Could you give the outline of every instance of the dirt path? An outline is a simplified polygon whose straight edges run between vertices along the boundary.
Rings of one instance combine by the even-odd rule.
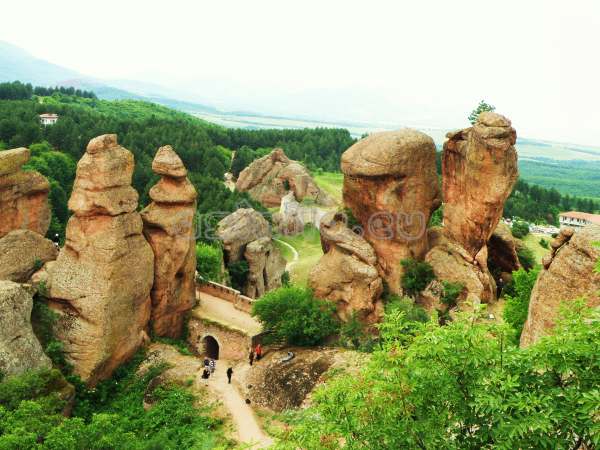
[[[248,313],[235,309],[233,303],[221,299],[201,292],[197,292],[196,296],[200,301],[200,306],[194,309],[194,314],[200,317],[208,319],[231,326],[247,333],[256,334],[260,332],[261,328],[261,324],[251,317]]]
[[[260,427],[254,415],[254,411],[246,402],[234,384],[229,384],[225,373],[230,362],[221,358],[218,362],[215,376],[210,378],[208,388],[209,392],[214,392],[231,414],[233,420],[237,426],[237,431],[240,442],[251,443],[258,443],[258,445],[252,447],[252,449],[267,449],[273,442],[272,438],[266,435]],[[201,383],[205,383],[198,374],[198,379]],[[234,367],[234,377],[236,376]]]
[[[290,248],[294,255],[294,256],[293,260],[286,265],[286,270],[288,270],[289,271],[293,264],[297,261],[299,256],[295,248],[289,244],[278,239],[272,239]]]

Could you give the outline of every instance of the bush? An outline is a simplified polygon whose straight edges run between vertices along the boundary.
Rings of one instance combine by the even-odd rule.
[[[425,323],[429,321],[429,316],[425,309],[420,305],[416,304],[409,300],[398,297],[390,297],[385,306],[385,311],[386,317],[395,317],[399,326],[398,330],[399,334],[406,336],[412,335],[417,323]],[[400,318],[400,314],[402,314],[402,318]]]
[[[368,335],[365,331],[365,324],[361,323],[360,319],[362,315],[361,311],[352,310],[349,314],[346,312],[346,320],[341,324],[340,333],[340,342],[347,347],[358,350],[366,339],[367,340]]]
[[[551,236],[552,238],[556,238],[558,237],[558,233],[552,233]]]
[[[245,288],[247,281],[247,276],[249,272],[249,265],[248,261],[244,260],[237,261],[239,262],[228,264],[227,267],[228,271],[231,278],[231,283],[233,288],[243,292]]]
[[[268,292],[254,303],[251,315],[261,323],[265,342],[270,345],[280,345],[285,338],[286,345],[311,346],[316,345],[330,334],[338,331],[340,326],[333,316],[337,308],[331,303],[313,298],[312,291],[293,285]]]
[[[536,260],[535,255],[529,247],[525,247],[522,251],[517,252],[518,260],[522,267],[526,269],[530,269],[534,268],[536,264]]]
[[[292,283],[289,271],[285,271],[282,276],[281,282],[282,280],[282,286],[289,286],[294,283]]]
[[[539,273],[539,269],[535,269],[528,271],[521,269],[512,273],[511,280],[514,284],[513,295],[505,294],[506,303],[503,310],[502,317],[516,332],[516,342],[518,343],[525,323],[527,319],[531,292],[536,282]]]
[[[549,241],[543,238],[541,238],[539,242],[540,245],[544,248],[549,249]]]
[[[521,239],[522,239],[530,233],[528,224],[522,221],[518,221],[520,222],[514,222],[511,231],[514,237]]]
[[[441,226],[442,226],[443,220],[443,205],[439,208],[432,214],[428,227]]]
[[[221,249],[214,247],[203,242],[198,242],[196,245],[196,269],[199,275],[203,280],[208,281],[220,282],[221,263],[222,263],[223,254]]]
[[[290,189],[290,184],[288,179],[285,179],[284,182],[284,189],[287,191],[291,190]]]
[[[432,266],[426,262],[416,263],[412,258],[408,260],[402,260],[401,263],[402,267],[407,271],[400,277],[404,282],[403,286],[415,295],[424,290],[434,277]]]
[[[44,264],[44,262],[40,261],[42,260],[38,258],[34,260],[34,268],[36,272],[42,268]]]
[[[450,308],[454,307],[459,296],[462,292],[464,285],[461,283],[453,284],[448,281],[444,282],[443,297],[440,297],[440,302],[443,303],[448,304]]]

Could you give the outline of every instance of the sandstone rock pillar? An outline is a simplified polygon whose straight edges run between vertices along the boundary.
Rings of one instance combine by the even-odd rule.
[[[144,224],[144,234],[154,253],[154,281],[151,293],[152,303],[152,319],[155,332],[160,336],[175,338],[179,337],[182,331],[184,316],[194,307],[195,299],[196,241],[194,231],[193,215],[196,210],[196,201],[197,193],[187,177],[187,172],[181,160],[169,145],[159,149],[154,159],[152,169],[156,173],[164,176],[150,191],[150,196],[154,201],[140,213]]]
[[[100,379],[107,378],[115,368],[133,356],[147,336],[144,330],[150,317],[150,293],[154,276],[154,259],[152,250],[142,234],[142,220],[136,211],[138,194],[130,185],[134,167],[134,157],[129,151],[117,144],[116,135],[104,135],[91,140],[84,155],[79,162],[73,192],[68,205],[74,214],[69,220],[66,231],[66,245],[48,271],[48,305],[56,310],[60,316],[55,331],[56,338],[66,343],[63,348],[76,373],[92,388]]]

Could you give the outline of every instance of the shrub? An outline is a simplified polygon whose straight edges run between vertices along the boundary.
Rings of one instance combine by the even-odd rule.
[[[287,192],[288,191],[292,188],[290,188],[290,184],[288,179],[285,179],[284,182],[284,188]]]
[[[347,217],[347,224],[348,228],[352,228],[357,225],[360,226],[360,224],[356,218],[353,212],[348,206],[344,206],[343,212]]]
[[[530,269],[534,268],[536,264],[536,260],[535,255],[529,247],[525,247],[522,251],[517,252],[518,260],[522,267],[526,269]]]
[[[289,286],[294,283],[292,283],[289,271],[285,271],[282,276],[281,282],[282,280],[282,286]]]
[[[44,264],[45,263],[40,260],[42,259],[37,258],[34,262],[34,268],[36,272],[42,268]]]
[[[528,271],[521,269],[512,273],[511,279],[514,285],[514,294],[511,295],[505,294],[506,303],[503,310],[502,317],[516,332],[516,341],[519,341],[525,323],[527,319],[531,292],[536,282],[539,273],[539,269],[535,269]]]
[[[214,247],[203,242],[198,242],[196,245],[196,269],[199,275],[203,280],[208,281],[220,282],[221,263],[222,263],[223,254],[221,249]]]
[[[312,291],[293,285],[268,292],[254,303],[251,315],[256,318],[262,325],[262,329],[265,334],[264,339],[265,343],[272,345],[279,345],[285,340],[287,345],[308,346],[316,345],[328,335],[339,330],[339,323],[332,317],[337,308],[331,303],[313,298]]]
[[[247,282],[247,276],[249,272],[249,265],[248,261],[244,260],[240,260],[235,263],[228,264],[227,267],[231,280],[232,287],[237,290],[242,291],[244,290]]]
[[[428,227],[441,226],[442,226],[443,220],[443,205],[439,208],[432,214]]]
[[[543,238],[541,238],[539,242],[540,245],[544,248],[549,249],[549,241]]]
[[[341,324],[340,333],[340,340],[344,345],[354,349],[359,349],[368,336],[365,330],[365,324],[361,323],[360,319],[362,315],[361,311],[352,310],[349,314],[346,312],[346,320]]]
[[[440,297],[440,302],[448,304],[450,308],[454,307],[459,296],[462,292],[464,285],[461,283],[453,284],[448,281],[444,282],[443,297]]]
[[[523,239],[526,235],[530,233],[528,224],[522,221],[517,221],[519,222],[514,222],[511,231],[514,237],[521,239]]]
[[[552,238],[556,238],[558,237],[558,233],[552,233],[551,236]]]
[[[404,287],[416,295],[420,291],[424,290],[434,277],[432,266],[426,262],[417,263],[412,259],[401,261],[401,265],[407,271],[400,277],[404,282]]]
[[[394,316],[399,326],[398,333],[407,336],[412,335],[417,323],[425,323],[429,321],[429,316],[425,309],[420,305],[416,304],[409,300],[400,298],[401,297],[391,297],[385,307],[385,311],[386,317]],[[400,318],[400,313],[403,316]]]
[[[322,175],[324,171],[323,170],[322,168],[318,168],[317,171],[318,174],[321,175]]]

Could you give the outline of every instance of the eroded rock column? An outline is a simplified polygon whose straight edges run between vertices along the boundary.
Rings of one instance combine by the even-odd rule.
[[[175,338],[180,336],[185,315],[191,310],[195,303],[196,238],[194,233],[193,216],[196,210],[196,191],[188,179],[186,170],[181,160],[169,145],[159,149],[154,159],[152,167],[154,172],[163,176],[159,183],[150,190],[150,196],[154,201],[140,213],[144,224],[144,234],[154,253],[154,281],[151,293],[152,303],[152,319],[155,332],[160,336]]]
[[[148,337],[144,330],[150,317],[150,292],[154,277],[154,255],[142,232],[143,223],[137,210],[138,193],[130,186],[134,167],[134,157],[129,151],[117,144],[116,135],[104,135],[91,140],[84,155],[79,162],[73,192],[68,204],[69,209],[75,213],[69,220],[66,230],[66,244],[56,260],[48,269],[48,305],[56,310],[60,316],[55,331],[56,338],[66,343],[63,348],[76,373],[90,386],[95,386],[99,379],[107,378],[117,366],[131,358]]]

